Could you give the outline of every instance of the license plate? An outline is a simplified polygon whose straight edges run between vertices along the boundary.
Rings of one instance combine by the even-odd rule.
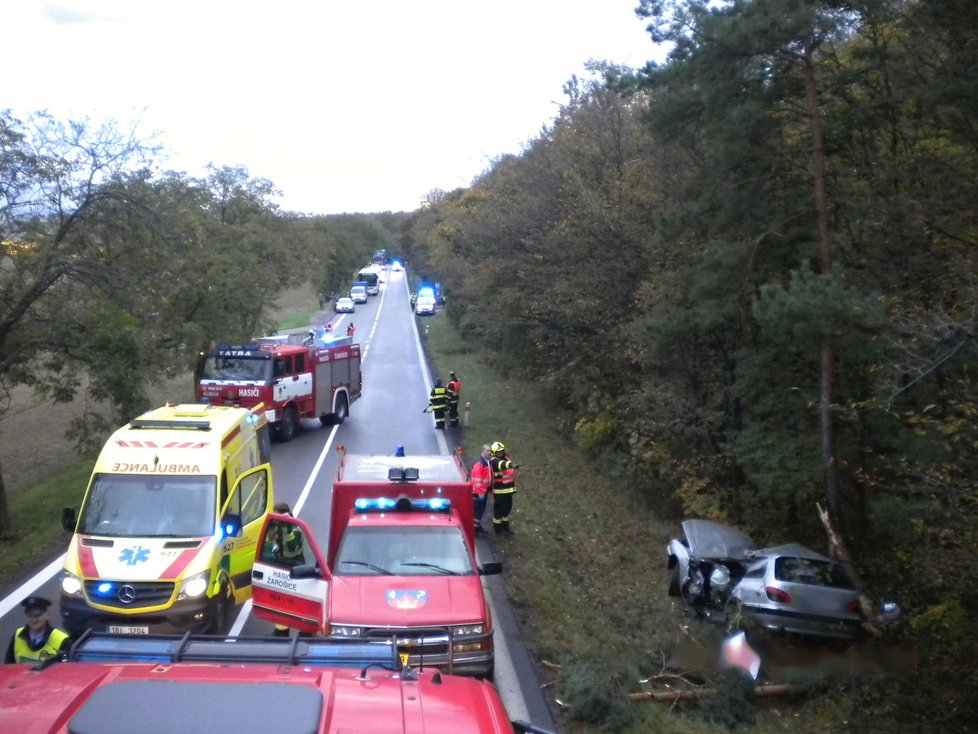
[[[122,625],[108,625],[108,632],[112,634],[124,634],[147,635],[149,634],[149,630],[148,626]]]

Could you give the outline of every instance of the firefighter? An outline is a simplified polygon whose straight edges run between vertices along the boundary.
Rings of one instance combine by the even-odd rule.
[[[450,378],[446,386],[448,393],[448,415],[449,425],[454,426],[459,426],[458,411],[461,387],[461,381],[457,378],[456,374],[453,370],[450,374]]]
[[[510,517],[512,510],[513,498],[516,491],[515,470],[519,465],[511,460],[503,443],[496,441],[490,445],[491,456],[490,463],[492,471],[493,517],[492,521],[494,533],[508,535],[512,534],[510,523]]]
[[[434,416],[436,429],[443,430],[445,426],[445,416],[449,398],[448,392],[441,382],[440,378],[436,378],[429,397],[429,404],[424,412],[433,412]]]
[[[49,658],[67,653],[70,643],[70,636],[62,630],[50,625],[48,609],[51,605],[50,600],[37,596],[29,596],[21,602],[27,623],[16,631],[10,641],[5,658],[5,663],[38,663]]]
[[[410,302],[411,310],[414,311],[415,309],[417,298],[417,293],[413,291],[410,295]]]
[[[292,566],[298,565],[304,562],[303,551],[303,536],[297,525],[280,525],[275,532],[273,555],[277,560]],[[292,517],[291,509],[288,503],[280,502],[273,505],[273,512]],[[274,636],[289,636],[289,630],[287,626],[276,623],[274,629]]]
[[[482,522],[493,481],[493,472],[491,463],[492,453],[489,445],[483,445],[480,456],[472,466],[470,474],[470,481],[473,494],[475,531],[478,535],[484,532]]]

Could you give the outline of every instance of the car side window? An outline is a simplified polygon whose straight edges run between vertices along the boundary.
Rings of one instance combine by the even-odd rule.
[[[766,561],[758,561],[749,566],[745,573],[745,577],[750,578],[764,578],[766,567]]]

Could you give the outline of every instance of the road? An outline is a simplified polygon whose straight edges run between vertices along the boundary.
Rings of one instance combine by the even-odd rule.
[[[338,333],[343,333],[351,320],[357,327],[356,337],[362,346],[363,396],[351,406],[350,417],[340,426],[322,427],[318,420],[305,422],[291,442],[273,445],[272,466],[276,500],[289,502],[295,514],[310,524],[315,537],[325,545],[328,530],[331,483],[336,473],[340,446],[350,453],[392,454],[397,446],[403,446],[406,456],[450,452],[462,440],[464,429],[435,431],[431,415],[423,413],[432,381],[417,329],[425,317],[415,317],[410,308],[406,272],[387,272],[379,295],[360,305],[353,314],[325,315]],[[519,630],[507,601],[500,577],[484,578],[495,621],[496,668],[495,681],[511,718],[545,729],[556,730],[526,652],[519,640]],[[30,594],[40,594],[55,602],[51,617],[60,620],[58,577],[63,561],[59,558],[0,602],[0,638],[4,645],[23,622],[19,601]],[[239,608],[229,634],[262,635],[270,633],[271,625],[252,616],[250,601]],[[492,557],[488,540],[480,538],[476,547],[481,561]],[[476,455],[470,447],[466,454],[473,461]]]

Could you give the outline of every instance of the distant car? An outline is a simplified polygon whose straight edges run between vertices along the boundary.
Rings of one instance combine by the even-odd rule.
[[[349,297],[341,297],[336,300],[334,307],[334,311],[337,313],[355,313],[355,305],[353,299]]]
[[[860,636],[863,621],[857,592],[844,568],[840,563],[798,544],[787,544],[754,551],[743,577],[730,594],[732,601],[739,604],[746,617],[769,631],[847,640]]]
[[[419,295],[416,300],[414,310],[417,315],[434,315],[436,308],[435,297],[428,295]]]

